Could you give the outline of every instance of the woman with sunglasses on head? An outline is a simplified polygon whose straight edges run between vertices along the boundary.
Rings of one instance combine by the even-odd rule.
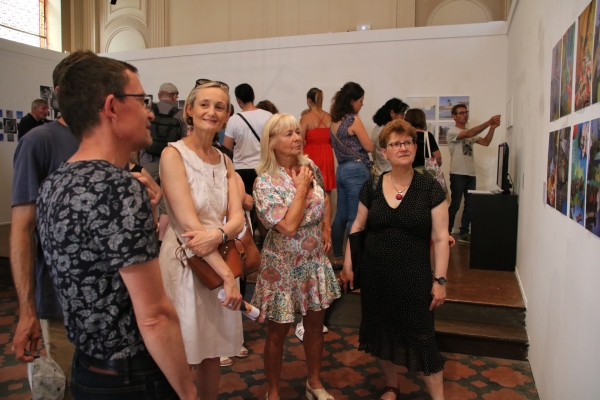
[[[229,103],[229,94],[225,87],[217,82],[208,82],[195,87],[186,99],[184,110],[186,121],[193,128],[189,136],[177,142],[172,143],[162,152],[160,172],[170,223],[164,238],[159,258],[165,289],[179,316],[186,355],[188,364],[196,366],[196,382],[201,400],[216,400],[218,394],[220,370],[220,356],[228,357],[237,355],[243,343],[241,318],[240,313],[231,311],[239,309],[242,299],[236,279],[218,251],[218,246],[242,232],[244,216],[239,196],[233,163],[223,154],[212,146],[214,136],[222,127],[228,117]],[[188,266],[187,259],[195,255],[202,257],[224,281],[225,301],[219,302],[216,290],[209,290]]]
[[[395,98],[392,98],[385,103],[373,116],[373,121],[376,125],[371,134],[371,141],[373,142],[374,150],[372,153],[376,169],[378,174],[391,170],[391,164],[383,156],[380,150],[379,143],[379,134],[387,123],[393,120],[400,119],[404,119],[405,112],[409,109],[408,105],[399,99]]]
[[[358,195],[365,181],[369,178],[372,165],[368,153],[373,151],[373,145],[358,114],[363,105],[364,91],[358,83],[348,82],[334,96],[331,108],[331,142],[338,164],[336,175],[337,197],[337,209],[331,232],[334,257],[334,263],[339,265],[343,264],[344,256],[343,244],[345,233],[349,234],[357,212],[359,199]]]
[[[421,371],[428,390],[434,400],[443,400],[443,377],[444,359],[437,348],[435,340],[433,309],[443,304],[446,296],[445,286],[449,255],[448,210],[445,194],[439,183],[428,175],[416,173],[412,167],[416,151],[416,130],[405,120],[395,120],[388,123],[380,133],[379,140],[382,155],[390,162],[391,171],[382,174],[374,188],[374,178],[370,178],[364,185],[360,193],[360,202],[357,216],[352,227],[352,232],[368,231],[362,255],[360,281],[362,318],[359,335],[359,349],[369,353],[379,359],[386,379],[386,385],[381,400],[393,400],[399,397],[397,365],[405,366],[409,371]],[[344,289],[355,287],[349,246],[347,246],[344,267],[340,278]],[[435,263],[432,275],[429,247],[433,243]]]

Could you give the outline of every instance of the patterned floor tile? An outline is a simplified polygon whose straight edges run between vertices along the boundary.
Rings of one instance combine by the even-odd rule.
[[[528,362],[445,353],[447,360],[444,372],[444,387],[447,400],[483,399],[488,400],[506,400],[539,399]],[[322,380],[324,385],[337,400],[356,399],[378,399],[386,383],[376,358],[358,350],[358,331],[351,329],[330,329],[329,333],[325,334],[324,354],[322,364]],[[244,329],[247,347],[250,353],[247,358],[234,358],[233,366],[221,368],[220,394],[219,399],[263,399],[267,390],[266,376],[264,372],[263,357],[266,334],[266,326],[249,320],[244,320]],[[11,343],[16,325],[17,301],[14,289],[0,286],[0,398],[18,400],[30,399],[29,384],[26,377],[26,365],[15,361]],[[284,349],[280,386],[282,399],[304,399],[307,374],[304,349],[291,328]],[[403,367],[398,367],[398,383],[402,399],[418,400],[430,399],[423,380],[419,373],[409,372]]]

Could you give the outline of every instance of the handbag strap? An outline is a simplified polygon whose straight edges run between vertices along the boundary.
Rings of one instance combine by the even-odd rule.
[[[342,146],[348,151],[356,156],[360,159],[362,159],[360,155],[346,146],[338,137],[336,133],[333,133],[333,129],[331,129],[331,132],[333,136],[338,142],[341,146]]]
[[[243,115],[241,113],[237,113],[237,115],[241,117],[244,122],[245,122],[252,132],[258,141],[260,142],[260,138],[257,134],[253,128]]]
[[[424,133],[424,140],[425,144],[424,148],[424,158],[427,158],[427,153],[431,159],[432,155],[430,148],[430,143],[428,139],[429,133],[430,132],[426,131],[422,133]],[[427,152],[426,154],[425,150],[427,150]]]

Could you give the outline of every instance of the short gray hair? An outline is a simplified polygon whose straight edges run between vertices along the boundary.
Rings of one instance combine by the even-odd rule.
[[[44,104],[48,105],[48,101],[46,99],[42,98],[38,98],[34,100],[33,101],[31,104],[31,109],[33,109],[37,108],[43,104]]]

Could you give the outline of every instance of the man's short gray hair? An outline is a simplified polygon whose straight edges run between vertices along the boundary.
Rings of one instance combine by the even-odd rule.
[[[33,109],[37,108],[43,104],[44,104],[48,105],[48,101],[46,99],[42,98],[38,98],[34,100],[33,101],[31,105],[31,109]]]

